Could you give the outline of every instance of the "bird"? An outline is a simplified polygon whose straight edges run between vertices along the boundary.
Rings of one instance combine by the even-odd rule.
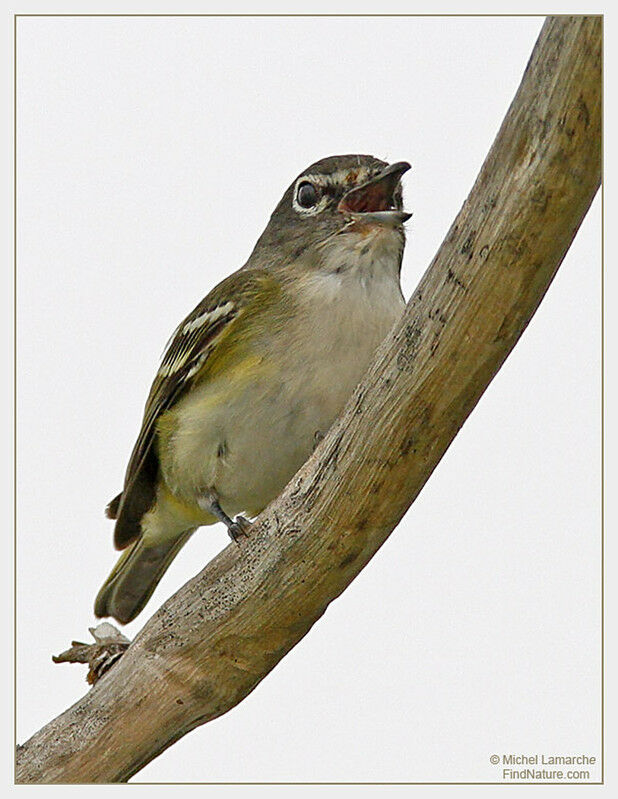
[[[405,241],[404,224],[412,215],[403,210],[401,178],[411,165],[405,161],[389,163],[369,155],[352,154],[325,157],[305,169],[288,187],[245,264],[217,285],[176,328],[167,346],[146,401],[142,424],[127,466],[123,489],[107,506],[106,515],[115,521],[114,545],[123,552],[95,599],[95,615],[127,624],[140,613],[175,556],[198,527],[223,522],[236,543],[249,533],[251,522],[285,487],[332,425],[365,372],[377,348],[402,314],[405,306],[400,280]]]

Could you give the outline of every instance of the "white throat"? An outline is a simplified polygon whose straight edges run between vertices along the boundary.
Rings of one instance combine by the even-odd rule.
[[[311,345],[330,349],[335,342],[345,351],[358,350],[359,361],[367,360],[397,319],[401,316],[405,304],[401,290],[399,278],[401,258],[404,243],[403,236],[393,230],[369,229],[366,234],[356,233],[333,237],[324,253],[320,267],[311,271],[303,280],[301,291],[306,294],[302,306],[309,310],[317,337],[324,345]]]

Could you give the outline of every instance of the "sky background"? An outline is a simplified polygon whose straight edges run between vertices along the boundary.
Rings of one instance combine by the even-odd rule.
[[[404,180],[406,207],[413,211],[403,269],[404,294],[409,297],[465,199],[520,81],[543,20],[539,18],[223,20],[203,19],[21,19],[18,42],[18,741],[25,739],[87,691],[83,667],[52,665],[51,655],[88,636],[94,597],[116,558],[104,505],[118,492],[160,355],[176,323],[220,280],[243,264],[285,188],[305,166],[329,154],[360,152],[413,163]],[[499,778],[491,753],[600,754],[600,202],[597,198],[537,314],[407,515],[377,555],[309,633],[243,703],[223,717],[189,734],[140,772],[134,781],[485,781]],[[122,630],[131,638],[161,603],[228,543],[224,527],[197,532],[173,564],[141,616]]]

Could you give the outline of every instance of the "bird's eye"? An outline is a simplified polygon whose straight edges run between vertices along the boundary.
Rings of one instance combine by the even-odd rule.
[[[316,205],[318,198],[318,194],[314,185],[308,181],[304,181],[298,186],[297,193],[297,202],[300,207],[307,209],[311,208]]]

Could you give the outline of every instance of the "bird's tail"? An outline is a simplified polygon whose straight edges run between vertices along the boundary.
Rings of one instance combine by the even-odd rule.
[[[145,606],[157,585],[172,561],[194,531],[195,527],[185,531],[172,540],[150,545],[146,544],[143,537],[139,538],[124,551],[97,595],[94,610],[97,617],[111,616],[121,623],[126,624],[135,618]]]

